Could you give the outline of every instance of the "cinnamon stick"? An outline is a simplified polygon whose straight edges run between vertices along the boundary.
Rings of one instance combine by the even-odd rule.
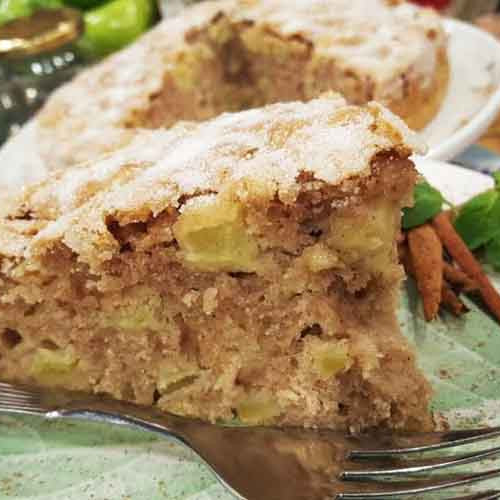
[[[448,309],[456,316],[460,316],[468,311],[468,309],[462,301],[458,297],[449,285],[445,282],[442,289],[442,305]]]
[[[443,254],[442,244],[438,236],[432,226],[428,224],[423,225],[412,229],[408,232],[408,245],[410,253],[411,263],[414,271],[418,289],[423,301],[424,316],[427,321],[431,321],[437,316],[439,309],[443,284]]]
[[[451,256],[465,273],[478,284],[480,293],[485,303],[493,315],[500,321],[500,295],[494,287],[476,259],[454,228],[447,213],[439,213],[433,220],[433,225],[442,242]]]
[[[443,266],[444,278],[450,283],[459,287],[463,291],[468,293],[480,290],[478,284],[465,273],[460,269],[445,261]]]

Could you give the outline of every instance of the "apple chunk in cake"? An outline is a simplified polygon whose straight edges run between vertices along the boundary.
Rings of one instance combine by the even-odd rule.
[[[182,123],[168,131],[143,131],[130,145],[94,163],[69,169],[26,191],[14,209],[0,221],[0,378],[109,394],[174,413],[218,421],[237,419],[243,423],[317,425],[355,430],[373,426],[400,428],[429,428],[429,386],[415,364],[415,356],[398,329],[395,311],[402,273],[395,250],[401,207],[409,203],[416,174],[409,156],[419,145],[403,123],[379,105],[347,106],[342,98],[331,96],[305,103],[286,103],[220,117],[201,124]]]

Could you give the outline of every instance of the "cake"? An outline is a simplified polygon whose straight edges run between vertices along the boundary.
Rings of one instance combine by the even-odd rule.
[[[446,92],[448,76],[446,37],[440,18],[434,11],[396,0],[221,0],[201,3],[188,8],[176,17],[166,19],[132,46],[86,71],[54,93],[36,119],[40,154],[48,168],[57,168],[92,159],[127,144],[135,134],[135,128],[153,129],[170,126],[180,120],[205,120],[227,111],[238,111],[276,102],[300,100],[307,101],[331,90],[342,93],[350,103],[360,105],[373,100],[380,102],[402,117],[412,129],[421,129],[434,117]]]
[[[362,107],[347,104],[342,97],[331,95],[310,101],[273,104],[263,108],[224,114],[206,122],[182,122],[168,130],[143,130],[126,146],[98,160],[54,172],[47,180],[26,189],[0,220],[0,379],[107,394],[143,405],[154,405],[164,411],[214,421],[259,424],[322,426],[353,431],[375,427],[427,430],[432,425],[429,411],[430,387],[417,366],[414,352],[399,330],[395,312],[403,273],[397,259],[396,242],[400,229],[401,207],[410,204],[417,175],[409,155],[423,150],[414,134],[393,114],[375,102]]]

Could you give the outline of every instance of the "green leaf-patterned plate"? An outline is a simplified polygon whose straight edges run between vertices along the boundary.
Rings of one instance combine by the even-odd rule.
[[[232,498],[214,479],[210,472],[196,461],[195,457],[182,447],[139,431],[93,423],[70,423],[45,422],[32,418],[0,416],[0,499],[67,500],[226,500]],[[430,325],[423,321],[420,303],[412,283],[408,283],[402,298],[400,312],[401,323],[406,334],[416,345],[420,364],[435,388],[434,409],[443,413],[453,426],[500,425],[500,326],[472,302],[466,302],[472,311],[465,318],[457,319],[446,314]],[[449,165],[428,160],[420,162],[419,168],[433,185],[441,189],[448,200],[459,203],[492,185],[491,179],[480,174]],[[496,285],[500,287],[500,276],[493,276]],[[500,480],[494,486],[500,488]]]

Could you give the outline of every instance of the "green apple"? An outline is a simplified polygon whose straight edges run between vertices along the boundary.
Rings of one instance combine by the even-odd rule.
[[[7,22],[16,18],[30,15],[32,12],[31,4],[30,0],[4,0],[0,2],[0,24]]]
[[[156,12],[154,0],[113,0],[90,10],[84,12],[85,32],[79,43],[79,47],[85,55],[92,57],[104,56],[121,48],[133,41],[151,26]]]

